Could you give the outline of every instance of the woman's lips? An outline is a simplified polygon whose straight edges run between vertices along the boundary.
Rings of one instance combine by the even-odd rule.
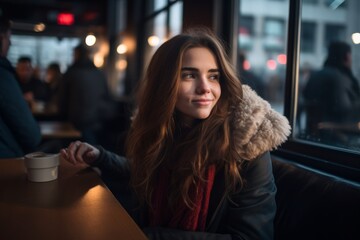
[[[197,100],[193,100],[192,102],[197,105],[204,106],[210,105],[213,101],[212,99],[195,99]]]

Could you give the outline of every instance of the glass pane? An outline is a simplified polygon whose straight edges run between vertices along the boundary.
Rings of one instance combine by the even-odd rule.
[[[73,61],[73,48],[80,42],[80,38],[62,38],[42,36],[32,36],[18,35],[12,34],[11,39],[11,46],[9,50],[8,57],[13,66],[15,66],[19,57],[24,55],[30,57],[34,66],[40,71],[40,74],[44,72],[50,62],[57,62],[60,66],[63,73],[67,68]]]
[[[318,0],[303,0],[303,3],[306,4],[317,4],[318,2]]]
[[[146,40],[145,45],[144,70],[151,58],[154,53],[159,46],[173,36],[180,33],[182,29],[182,17],[183,5],[182,1],[177,1],[176,3],[172,3],[170,7],[159,13],[153,18],[146,22]]]
[[[144,70],[143,68],[144,71],[149,62],[152,56],[156,50],[163,42],[167,40],[166,29],[166,22],[167,12],[165,11],[158,14],[157,14],[155,18],[150,20],[146,23],[146,31],[145,38],[146,42],[144,43],[145,45]]]
[[[176,35],[180,33],[182,29],[182,24],[183,20],[182,17],[183,9],[183,5],[182,1],[179,1],[171,6],[170,9],[170,28],[169,37],[175,36]]]
[[[274,109],[283,114],[285,75],[286,63],[287,27],[289,7],[289,0],[277,1],[259,0],[255,1],[251,0],[241,0],[240,5],[239,30],[238,36],[239,52],[238,68],[242,83],[247,84],[253,88],[258,94],[270,102]]]
[[[146,0],[147,8],[147,15],[151,15],[151,14],[160,10],[163,10],[171,4],[173,4],[175,2],[182,2],[182,0]]]
[[[313,22],[304,22],[306,21],[302,22],[301,41],[302,46],[301,49],[302,52],[313,53],[315,49],[315,42],[316,28],[316,24]]]
[[[332,2],[339,3],[343,1],[324,1],[327,4],[311,5],[303,5],[302,10],[300,50],[298,75],[299,81],[298,108],[296,120],[295,131],[297,138],[323,144],[354,150],[360,150],[360,87],[359,83],[360,75],[360,31],[359,24],[360,0],[349,0],[345,6],[329,7]],[[313,51],[308,50],[313,47]]]
[[[240,25],[241,23],[239,30],[239,44],[243,50],[249,50],[253,48],[253,43],[252,39],[254,39],[254,17],[252,16],[240,16]]]
[[[335,9],[340,8],[347,8],[347,1],[343,0],[324,0],[324,3],[327,8]]]
[[[163,8],[168,4],[168,0],[151,0],[147,2],[148,9],[147,10],[147,14],[149,15]]]

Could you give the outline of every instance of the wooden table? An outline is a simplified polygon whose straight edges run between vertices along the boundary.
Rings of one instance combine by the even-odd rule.
[[[74,240],[85,240],[140,239],[147,239],[143,233],[104,184],[101,179],[91,168],[83,166],[74,166],[62,160],[59,168],[58,179],[50,182],[36,183],[27,180],[23,159],[0,159],[0,239],[9,240],[29,239]]]
[[[56,121],[61,119],[62,118],[58,111],[53,107],[51,107],[44,105],[44,103],[35,103],[31,108],[32,113],[36,120],[41,121]]]
[[[39,125],[41,130],[41,132],[43,139],[80,139],[81,137],[81,132],[75,128],[72,124],[68,122],[54,121],[39,121]]]

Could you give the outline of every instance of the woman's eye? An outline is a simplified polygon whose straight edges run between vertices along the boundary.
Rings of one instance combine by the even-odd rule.
[[[217,74],[213,74],[215,75],[211,75],[210,74],[209,79],[218,81],[219,79],[219,75]]]
[[[195,75],[192,73],[183,73],[182,75],[182,79],[191,79],[195,78]]]

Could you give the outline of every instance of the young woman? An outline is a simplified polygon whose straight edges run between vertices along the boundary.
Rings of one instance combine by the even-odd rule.
[[[290,131],[288,120],[271,109],[269,104],[256,95],[249,87],[241,84],[229,62],[220,41],[210,32],[197,30],[176,36],[163,44],[154,54],[139,92],[138,105],[127,139],[126,158],[79,141],[70,144],[68,148],[61,151],[63,157],[74,164],[84,162],[90,165],[99,167],[104,175],[121,176],[129,176],[131,185],[140,206],[137,222],[151,239],[273,239],[273,221],[276,210],[275,198],[276,188],[273,177],[269,152],[285,141]]]

